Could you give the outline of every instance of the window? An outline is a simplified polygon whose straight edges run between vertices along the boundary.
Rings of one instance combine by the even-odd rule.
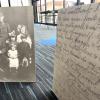
[[[63,0],[55,0],[54,3],[56,11],[57,10],[63,8]]]
[[[99,3],[100,1],[100,0],[95,0],[96,3]]]
[[[42,14],[42,18],[41,21],[42,23],[46,23],[45,14]]]
[[[38,18],[38,22],[41,22],[41,13],[40,15],[41,10],[40,5],[40,1],[37,1],[37,10]]]
[[[41,0],[41,10],[44,11],[45,11],[45,0]]]
[[[40,12],[40,8],[41,10],[40,5],[40,1],[38,1],[37,4],[37,12]]]
[[[56,13],[55,16],[55,24],[57,24],[58,17],[58,13]]]
[[[9,6],[8,1],[9,0],[1,0],[1,7],[8,7]]]
[[[74,6],[77,2],[77,0],[65,0],[65,6],[64,4],[65,8],[66,8],[70,6]]]
[[[80,2],[83,2],[85,4],[90,4],[91,2],[91,0],[80,0]]]
[[[30,6],[31,4],[30,0],[10,0],[11,7],[12,6]]]
[[[46,22],[49,23],[53,23],[53,14],[52,13],[48,13],[46,17]]]
[[[21,1],[22,0],[10,0],[11,7],[12,6],[22,6]]]
[[[30,0],[22,0],[23,6],[30,6],[31,4]]]
[[[47,11],[48,10],[53,10],[53,0],[46,0]]]

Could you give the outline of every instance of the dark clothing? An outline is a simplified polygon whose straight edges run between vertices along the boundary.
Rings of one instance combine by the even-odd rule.
[[[0,52],[1,50],[2,54],[0,54],[0,68],[1,68],[6,72],[8,69],[8,65],[9,63],[8,64],[7,54],[6,41],[8,37],[8,33],[10,32],[10,28],[9,24],[5,23],[1,24],[3,23],[0,23]]]
[[[19,60],[21,64],[24,57],[25,57],[29,60],[31,50],[29,44],[26,42],[22,42],[18,44],[18,50]]]

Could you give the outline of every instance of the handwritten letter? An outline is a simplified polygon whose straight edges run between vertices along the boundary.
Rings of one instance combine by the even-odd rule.
[[[54,85],[53,87],[54,91],[60,100],[100,100],[100,4],[90,4],[92,5],[87,5],[71,7],[72,8],[63,9],[59,11],[58,21],[57,32],[57,44],[55,58],[55,62],[54,81]]]

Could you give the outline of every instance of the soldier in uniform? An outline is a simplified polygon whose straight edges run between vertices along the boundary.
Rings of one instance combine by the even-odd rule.
[[[6,41],[8,38],[8,33],[10,32],[10,28],[9,24],[4,22],[4,16],[2,12],[0,12],[0,64],[1,66],[0,67],[2,67],[6,69],[5,66],[7,67],[7,61],[6,52],[7,54],[6,45]]]
[[[0,12],[0,54],[2,54],[6,52],[6,41],[8,38],[8,33],[10,32],[10,28],[9,24],[4,22],[4,17],[3,13]]]

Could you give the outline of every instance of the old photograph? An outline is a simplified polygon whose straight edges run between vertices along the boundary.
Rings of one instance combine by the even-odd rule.
[[[9,7],[11,8],[3,7],[5,8],[0,8],[0,82],[35,82],[35,65],[34,44],[34,39],[33,22],[34,18],[33,17],[33,12],[32,7]]]

